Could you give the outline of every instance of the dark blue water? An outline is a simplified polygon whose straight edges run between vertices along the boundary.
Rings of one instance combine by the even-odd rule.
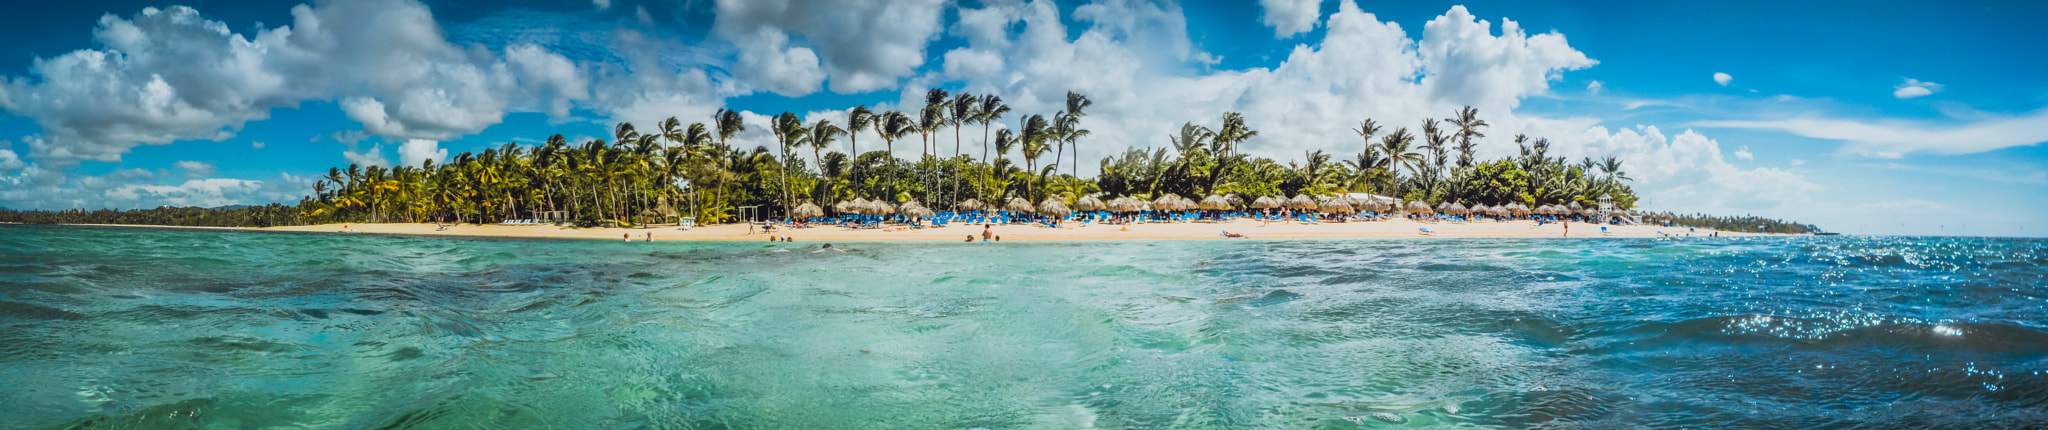
[[[2037,240],[1861,237],[1712,239],[1191,241],[970,244],[841,244],[848,252],[814,252],[810,244],[462,240],[328,235],[0,226],[0,428],[1406,428],[2037,428],[2048,418],[2048,242]]]

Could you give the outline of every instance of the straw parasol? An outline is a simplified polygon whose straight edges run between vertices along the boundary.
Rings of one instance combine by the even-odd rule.
[[[1489,213],[1490,208],[1485,205],[1481,203],[1476,203],[1471,206],[1468,209],[1472,214],[1477,215],[1485,215]]]
[[[1344,214],[1354,213],[1355,209],[1350,203],[1348,197],[1341,196],[1333,198],[1327,199],[1319,205],[1318,210],[1323,213]]]
[[[918,217],[929,216],[933,214],[932,211],[916,201],[911,201],[903,204],[897,208],[897,212],[905,216]]]
[[[1170,193],[1165,193],[1156,198],[1151,202],[1153,209],[1160,210],[1178,210],[1178,196]]]
[[[885,215],[897,213],[897,208],[894,204],[881,200],[875,200],[869,202],[867,206],[868,214],[873,215]]]
[[[983,203],[975,199],[971,198],[958,203],[955,205],[956,209],[967,211],[979,211],[984,207]]]
[[[1283,206],[1278,200],[1268,196],[1260,196],[1251,203],[1251,208],[1264,209],[1277,208]]]
[[[1072,212],[1062,202],[1055,198],[1048,198],[1037,207],[1037,213],[1041,215],[1056,217],[1064,217]]]
[[[1457,215],[1462,215],[1469,214],[1471,211],[1463,205],[1454,201],[1448,205],[1449,209],[1443,212],[1448,214]]]
[[[1183,197],[1177,197],[1177,201],[1176,204],[1183,210],[1194,209],[1198,207],[1198,203],[1194,200]]]
[[[1102,210],[1107,206],[1104,202],[1093,196],[1083,196],[1074,204],[1074,209],[1082,211],[1098,211]]]
[[[1033,212],[1035,209],[1031,203],[1021,198],[1013,197],[1006,202],[1004,209],[1010,211],[1029,212]]]
[[[1212,195],[1203,199],[1197,204],[1197,208],[1204,210],[1226,210],[1230,209],[1231,205],[1227,198],[1219,195]]]
[[[1242,207],[1246,204],[1241,196],[1234,194],[1230,194],[1225,196],[1226,201],[1230,207],[1235,208]]]
[[[1117,212],[1130,212],[1142,210],[1142,205],[1137,199],[1126,196],[1114,198],[1107,203],[1109,210]]]
[[[1317,203],[1311,198],[1304,194],[1299,194],[1285,202],[1285,206],[1291,209],[1308,210],[1314,210],[1318,208]]]
[[[1415,214],[1431,214],[1435,212],[1426,202],[1420,201],[1412,201],[1408,203],[1406,210],[1410,213]]]
[[[823,210],[818,206],[809,202],[805,202],[792,210],[792,215],[796,218],[809,218],[818,217],[823,215]]]
[[[1579,215],[1590,218],[1599,216],[1598,211],[1590,208],[1584,208],[1579,211]]]
[[[850,201],[841,201],[830,206],[835,213],[844,214],[851,212],[850,208],[853,203]]]

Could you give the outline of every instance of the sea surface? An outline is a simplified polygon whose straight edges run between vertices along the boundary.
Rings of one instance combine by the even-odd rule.
[[[1438,239],[981,243],[841,243],[829,252],[811,244],[494,240],[0,225],[0,428],[365,428],[989,429],[1580,428],[2036,428],[2048,420],[2048,240],[1861,237],[1518,240]]]

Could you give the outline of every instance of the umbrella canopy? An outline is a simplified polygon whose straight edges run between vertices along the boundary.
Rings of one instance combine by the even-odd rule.
[[[1470,210],[1461,204],[1454,202],[1448,205],[1449,209],[1443,212],[1449,214],[1458,215],[1469,214]]]
[[[900,214],[913,217],[921,217],[934,215],[934,211],[915,201],[903,203],[897,210]]]
[[[1317,203],[1311,198],[1304,194],[1299,194],[1291,199],[1287,200],[1285,206],[1291,209],[1310,210],[1314,210],[1318,208]]]
[[[1595,217],[1599,215],[1598,211],[1588,208],[1584,208],[1579,211],[1579,215],[1586,217]]]
[[[1410,213],[1415,214],[1431,214],[1435,212],[1426,202],[1420,201],[1413,201],[1408,203],[1406,210]]]
[[[1227,198],[1219,195],[1211,195],[1200,201],[1197,205],[1198,209],[1209,210],[1228,210],[1232,207]]]
[[[1479,215],[1484,215],[1489,213],[1490,208],[1483,204],[1479,203],[1476,203],[1471,206],[1468,209],[1471,213]]]
[[[797,218],[809,218],[823,216],[823,209],[812,203],[806,202],[791,210],[792,215]]]
[[[881,200],[869,201],[867,213],[871,215],[885,215],[897,213],[896,205]]]
[[[1028,201],[1021,198],[1011,197],[1006,203],[1004,209],[1012,211],[1031,212],[1036,209]]]
[[[1327,199],[1319,205],[1318,210],[1323,213],[1344,214],[1354,213],[1355,209],[1347,200],[1347,198],[1339,196],[1335,198]]]
[[[858,197],[851,201],[844,202],[845,206],[842,210],[835,206],[835,209],[842,213],[865,214],[869,212],[870,201]]]
[[[1037,213],[1043,215],[1057,217],[1066,216],[1072,212],[1061,202],[1055,198],[1048,198],[1037,207]]]
[[[956,204],[956,209],[968,211],[979,211],[984,207],[983,203],[975,199],[970,198]]]
[[[1264,209],[1277,208],[1283,206],[1280,202],[1273,198],[1268,196],[1260,196],[1252,202],[1250,206],[1253,208]]]
[[[1160,196],[1151,202],[1154,209],[1161,210],[1180,210],[1185,208],[1179,207],[1180,199],[1177,195],[1168,193]]]
[[[1110,210],[1118,212],[1131,212],[1143,210],[1143,204],[1138,199],[1126,196],[1112,199],[1107,205]]]
[[[1233,194],[1224,196],[1230,207],[1235,208],[1245,206],[1245,201],[1239,195]]]
[[[1075,203],[1074,208],[1081,211],[1100,211],[1107,207],[1104,202],[1093,196],[1083,196]]]
[[[1568,204],[1565,208],[1572,212],[1579,212],[1584,208],[1579,202],[1573,201]]]

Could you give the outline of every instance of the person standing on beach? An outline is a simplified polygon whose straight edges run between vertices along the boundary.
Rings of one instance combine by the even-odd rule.
[[[1569,229],[1569,217],[1562,219],[1562,224],[1564,232],[1562,237],[1568,237]]]

